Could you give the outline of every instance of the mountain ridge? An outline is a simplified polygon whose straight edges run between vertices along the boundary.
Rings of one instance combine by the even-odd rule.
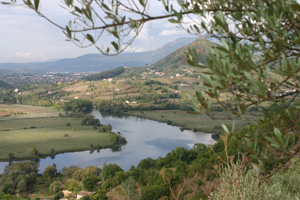
[[[133,53],[129,52],[125,52],[116,56],[107,56],[99,54],[87,54],[73,58],[66,58],[48,62],[24,63],[0,63],[0,69],[14,69],[12,68],[26,69],[44,72],[48,71],[67,72],[99,72],[116,68],[121,66],[134,67],[139,67],[154,63],[168,55],[172,52],[181,47],[189,44],[193,42],[197,38],[193,37],[186,37],[184,38],[179,38],[171,42],[167,43],[155,50],[143,52],[137,52]]]

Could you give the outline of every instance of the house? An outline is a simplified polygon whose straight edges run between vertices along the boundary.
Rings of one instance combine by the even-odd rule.
[[[120,89],[115,89],[116,92],[120,92]]]
[[[77,198],[76,199],[78,200],[85,196],[90,195],[96,194],[95,193],[95,192],[81,191],[77,194]]]
[[[58,80],[57,85],[61,85],[62,83],[63,82],[59,81]]]
[[[72,193],[72,191],[67,190],[63,190],[62,192],[64,195],[64,197],[70,196]]]
[[[77,96],[75,96],[74,99],[79,99],[79,97]]]
[[[113,78],[108,78],[107,80],[110,82],[114,81],[113,80]]]
[[[19,92],[19,89],[17,88],[12,92],[17,93]]]
[[[188,87],[189,85],[182,83],[183,84],[179,84],[179,86],[184,87]]]
[[[178,73],[174,75],[177,77],[182,76]]]
[[[181,91],[175,91],[175,93],[181,93]]]
[[[22,92],[17,93],[20,95],[26,95],[28,93],[24,91]]]
[[[125,103],[129,104],[130,102],[129,101],[125,101]]]
[[[53,94],[53,91],[48,91],[48,94]]]

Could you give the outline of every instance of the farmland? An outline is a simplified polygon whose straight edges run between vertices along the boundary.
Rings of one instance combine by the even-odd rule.
[[[0,136],[1,140],[0,147],[0,160],[9,160],[9,154],[13,155],[17,159],[27,159],[33,156],[31,151],[33,147],[40,152],[38,153],[42,156],[65,152],[70,152],[90,149],[93,146],[99,148],[111,147],[114,143],[109,140],[111,136],[107,133],[100,133],[91,126],[82,126],[80,123],[82,118],[58,117],[59,112],[39,107],[15,105],[10,105],[8,110],[21,109],[26,114],[6,117],[0,121]],[[55,114],[56,114],[56,117],[48,117]],[[41,115],[39,117],[32,118],[33,116]]]

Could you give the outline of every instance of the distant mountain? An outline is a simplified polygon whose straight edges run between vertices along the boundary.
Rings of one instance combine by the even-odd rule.
[[[182,47],[173,52],[164,58],[153,64],[153,69],[157,70],[158,71],[171,72],[171,70],[174,74],[174,71],[183,71],[181,70],[187,67],[191,67],[187,64],[185,53],[189,52],[188,51],[188,48],[192,48],[196,50],[197,54],[198,54],[199,62],[205,63],[206,56],[207,56],[210,50],[215,43],[209,41],[203,38],[198,38],[197,40],[190,44]]]
[[[134,67],[139,67],[152,64],[163,58],[172,52],[183,46],[188,45],[196,39],[195,37],[190,37],[186,38],[180,38],[172,42],[170,42],[155,50],[146,52],[136,52],[138,53],[126,52],[122,53],[116,56],[106,56],[99,54],[88,54],[74,58],[61,59],[59,60],[49,62],[37,63],[0,63],[0,68],[5,68],[10,69],[14,68],[23,69],[30,69],[36,71],[48,71],[71,72],[99,72],[108,70],[116,68],[121,66]]]

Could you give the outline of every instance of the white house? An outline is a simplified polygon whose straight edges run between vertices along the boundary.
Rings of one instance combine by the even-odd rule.
[[[95,192],[81,191],[77,194],[77,198],[76,199],[78,200],[85,196],[90,195],[96,194],[95,193]]]

